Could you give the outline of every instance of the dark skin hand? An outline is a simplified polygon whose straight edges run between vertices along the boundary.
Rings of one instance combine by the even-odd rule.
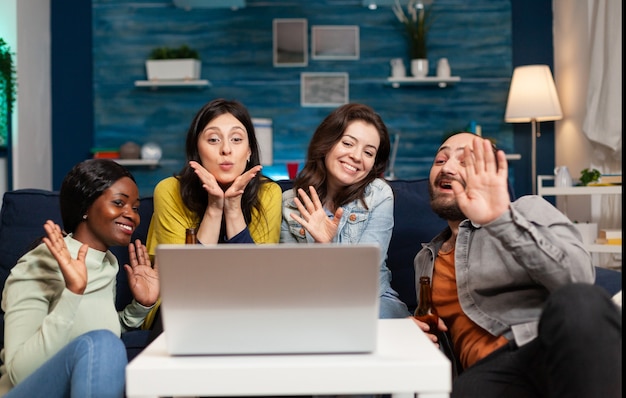
[[[60,227],[49,219],[44,225],[46,236],[43,241],[57,261],[64,278],[67,289],[76,294],[83,295],[88,281],[85,260],[89,246],[85,243],[80,247],[76,259],[72,259],[66,244]],[[152,268],[146,247],[138,240],[134,242],[129,244],[129,252],[130,264],[125,264],[124,267],[127,273],[130,289],[137,302],[144,306],[149,307],[155,303],[159,295],[159,276],[157,267]]]

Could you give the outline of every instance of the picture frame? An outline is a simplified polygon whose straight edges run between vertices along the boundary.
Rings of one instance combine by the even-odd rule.
[[[359,26],[355,25],[347,25],[343,26],[331,25],[318,25],[311,28],[311,58],[315,60],[358,60],[360,57],[360,49]]]
[[[308,26],[307,19],[301,18],[292,18],[288,19],[273,19],[273,67],[303,67],[308,65]]]
[[[301,74],[301,107],[334,107],[349,103],[349,74],[345,72],[330,72],[326,73],[306,72]]]

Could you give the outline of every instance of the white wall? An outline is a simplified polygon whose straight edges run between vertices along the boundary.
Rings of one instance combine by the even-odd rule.
[[[555,80],[564,115],[562,120],[556,122],[555,148],[555,164],[568,166],[573,178],[578,180],[581,170],[588,168],[597,168],[602,172],[621,172],[621,160],[612,160],[606,155],[603,160],[598,157],[598,145],[594,145],[587,137],[582,129],[587,109],[587,92],[590,73],[590,38],[592,5],[595,0],[584,1],[553,1],[554,15]],[[568,197],[567,207],[568,213],[575,214],[579,221],[598,221],[599,215],[598,206],[591,206],[592,197]],[[559,207],[564,206],[563,199],[558,198]],[[621,88],[621,76],[615,81]],[[621,104],[621,95],[613,100]],[[618,60],[621,64],[621,55]]]
[[[12,52],[15,52],[17,45],[17,35],[16,0],[3,0],[0,4],[0,36],[8,45]],[[4,158],[0,158],[0,205],[1,203],[3,194],[8,190],[8,172],[7,159]],[[17,122],[16,112],[14,112],[13,122],[14,130]]]
[[[50,24],[50,0],[18,0],[17,5],[17,69],[18,87],[17,106],[18,128],[13,131],[13,189],[30,188],[52,189],[51,109]]]
[[[621,144],[618,149],[593,143],[584,132],[583,127],[588,108],[588,82],[590,78],[591,58],[590,33],[599,21],[594,19],[598,14],[595,8],[602,5],[619,8],[607,12],[619,16],[619,32],[611,30],[610,41],[619,38],[621,47],[621,2],[610,2],[601,3],[595,0],[560,1],[554,0],[553,5],[554,18],[555,80],[564,115],[562,120],[556,122],[555,146],[555,165],[567,165],[574,179],[580,178],[580,171],[586,168],[595,168],[604,173],[615,172],[622,173],[621,152]],[[569,216],[573,221],[598,223],[598,228],[622,228],[621,195],[594,195],[592,196],[574,196],[557,198],[557,206]],[[603,55],[602,72],[617,71],[620,76],[603,76],[609,83],[621,88],[622,56],[613,52]],[[621,266],[621,255],[601,254],[598,260],[599,265],[610,267]],[[618,95],[610,99],[610,104],[620,110],[622,106],[621,90]],[[620,64],[613,68],[606,67],[609,62],[616,62]],[[605,114],[600,116],[614,118],[615,114]],[[600,110],[609,112],[608,106]],[[619,157],[614,156],[619,152]]]
[[[50,56],[50,0],[1,0],[0,5],[0,34],[16,55],[15,62],[17,73],[17,100],[15,104],[13,117],[12,146],[13,164],[12,169],[13,189],[26,188],[52,189],[51,109]],[[0,161],[0,195],[7,191],[7,161]]]

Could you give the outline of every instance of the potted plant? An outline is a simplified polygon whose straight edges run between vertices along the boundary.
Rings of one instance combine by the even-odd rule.
[[[424,0],[409,0],[406,6],[406,13],[403,9],[399,0],[395,0],[395,3],[392,8],[395,15],[403,27],[408,39],[409,49],[409,54],[411,62],[411,72],[414,77],[425,77],[428,73],[427,42],[427,37],[428,31],[432,22],[430,1]]]
[[[199,53],[185,44],[177,48],[169,47],[157,47],[152,50],[146,63],[146,68],[148,80],[196,80],[200,78],[201,63]]]
[[[581,171],[580,184],[580,185],[585,186],[586,186],[591,183],[600,181],[601,174],[598,170],[594,168],[590,169],[591,168],[586,168]]]
[[[15,65],[13,61],[13,55],[7,43],[0,37],[0,146],[3,146],[7,144],[6,140],[9,133],[9,118],[12,111],[16,93],[16,74]]]

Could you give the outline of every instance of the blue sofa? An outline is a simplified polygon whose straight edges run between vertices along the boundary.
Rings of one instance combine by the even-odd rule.
[[[413,260],[423,242],[427,242],[445,227],[446,223],[432,212],[429,204],[428,179],[396,180],[390,182],[395,195],[395,205],[394,209],[395,225],[388,253],[388,266],[393,274],[392,285],[412,312],[416,306],[415,282],[413,264]],[[4,282],[18,259],[35,239],[43,235],[43,223],[49,218],[61,224],[58,199],[58,192],[34,189],[23,189],[5,193],[0,216],[0,286],[4,287]],[[596,268],[596,284],[601,285],[612,295],[621,290],[621,272],[600,268]],[[129,358],[134,357],[147,343],[149,334],[145,331],[137,330],[124,333],[122,337],[127,347]],[[135,232],[133,239],[138,238],[145,242],[153,208],[152,197],[146,197],[141,200],[140,210],[141,224]],[[126,273],[122,270],[118,276],[116,307],[123,308],[132,298],[127,284]],[[115,246],[112,250],[121,264],[128,263],[127,248]],[[283,190],[291,188],[291,181],[278,181]],[[3,319],[0,319],[0,345],[4,334]]]

